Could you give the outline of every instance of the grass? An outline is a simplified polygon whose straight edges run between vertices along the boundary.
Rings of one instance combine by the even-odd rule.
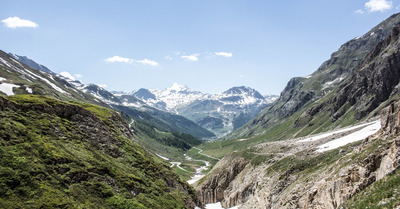
[[[344,208],[368,208],[372,209],[387,208],[395,208],[400,206],[400,170],[398,169],[393,173],[388,175],[381,180],[374,183],[361,192],[357,194],[351,198],[344,204]]]
[[[119,121],[110,121],[111,110],[91,105],[76,105],[59,101],[50,97],[26,95],[8,97],[13,103],[14,109],[7,108],[0,112],[0,208],[185,208],[185,198],[195,198],[193,190],[185,183],[167,166],[154,160],[150,154],[126,136],[121,134]],[[61,108],[68,108],[75,107],[77,116],[84,108],[92,113],[93,117],[84,117],[72,120],[54,114],[54,109]],[[95,121],[108,121],[103,123]],[[8,99],[1,98],[4,102]],[[38,113],[37,109],[43,110]]]

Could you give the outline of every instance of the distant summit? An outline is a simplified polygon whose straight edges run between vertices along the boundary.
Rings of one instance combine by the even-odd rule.
[[[142,88],[132,94],[134,96],[139,99],[143,100],[147,100],[151,99],[155,100],[156,98],[156,96],[147,89]]]
[[[251,96],[260,99],[265,99],[259,92],[254,89],[250,88],[250,87],[241,86],[239,87],[234,87],[229,89],[222,94],[238,94]]]
[[[190,90],[185,86],[177,83],[173,83],[173,85],[171,87],[167,88],[167,91],[173,91],[180,92]]]

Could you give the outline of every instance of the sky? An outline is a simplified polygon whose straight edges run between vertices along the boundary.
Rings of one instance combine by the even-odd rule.
[[[98,84],[109,90],[118,90],[128,92],[141,88],[154,89],[165,89],[175,82],[205,93],[220,93],[234,86],[246,86],[254,88],[263,94],[279,94],[292,77],[310,75],[345,42],[362,35],[394,13],[400,12],[400,0],[316,0],[288,1],[262,0],[204,0],[200,1],[184,0],[120,0],[116,1],[34,0],[0,0],[0,50],[26,56],[56,72],[73,77],[81,82]]]

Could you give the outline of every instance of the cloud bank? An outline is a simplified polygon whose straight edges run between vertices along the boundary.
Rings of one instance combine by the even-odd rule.
[[[158,66],[158,63],[156,61],[147,59],[142,59],[144,60],[136,60],[135,63],[146,65],[154,66]]]
[[[123,63],[132,63],[133,61],[132,59],[128,58],[126,58],[118,56],[113,56],[115,57],[110,57],[104,60],[107,61],[105,62],[112,63],[118,62]]]
[[[189,61],[199,61],[199,57],[198,59],[199,54],[194,54],[192,55],[185,55],[180,57],[183,59]]]
[[[382,0],[371,0],[366,3],[365,2],[365,7],[367,11],[372,12],[376,12],[378,11],[383,12],[392,9],[393,4],[392,1]]]
[[[131,64],[132,63],[145,65],[156,66],[160,65],[156,62],[156,61],[148,59],[138,60],[136,60],[128,58],[118,56],[114,56],[106,59],[104,60],[108,63],[127,63]]]
[[[21,19],[18,17],[10,17],[8,18],[1,21],[1,22],[5,24],[6,27],[15,29],[16,28],[28,27],[29,28],[37,28],[39,26],[38,24],[34,22],[29,20]]]
[[[216,56],[231,57],[234,55],[232,53],[228,52],[216,52],[214,53]]]

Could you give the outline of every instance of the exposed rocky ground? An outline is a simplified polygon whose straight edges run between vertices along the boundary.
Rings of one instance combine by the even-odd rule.
[[[196,187],[201,201],[207,203],[221,201],[223,206],[230,207],[241,204],[241,208],[337,208],[345,203],[345,201],[375,182],[380,180],[398,168],[400,161],[400,139],[398,131],[400,127],[400,103],[397,103],[382,111],[381,118],[382,129],[374,135],[366,139],[361,143],[354,143],[335,150],[322,153],[315,152],[318,146],[327,142],[359,130],[362,126],[356,129],[309,142],[298,142],[302,139],[294,139],[286,141],[268,142],[253,147],[238,156],[233,153],[230,157],[226,157],[218,163],[207,179]],[[249,155],[257,155],[258,157],[248,160]]]

